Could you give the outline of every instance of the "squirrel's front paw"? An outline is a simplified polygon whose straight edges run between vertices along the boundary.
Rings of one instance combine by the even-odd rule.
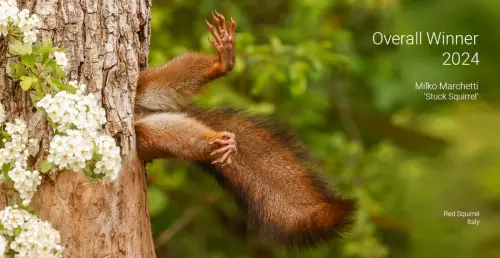
[[[221,74],[225,74],[231,71],[235,64],[235,30],[236,24],[234,20],[230,18],[229,28],[226,27],[226,21],[223,15],[216,12],[213,14],[213,18],[214,26],[207,21],[206,22],[207,26],[214,38],[209,40],[213,46],[217,49],[219,60],[218,65],[218,69]]]
[[[221,163],[223,167],[224,166],[228,164],[231,164],[231,155],[237,151],[236,144],[235,136],[233,133],[225,132],[220,132],[220,138],[212,141],[210,144],[217,144],[220,146],[214,150],[210,155],[212,156],[217,154],[221,154],[221,156],[217,159],[212,162],[212,164]]]

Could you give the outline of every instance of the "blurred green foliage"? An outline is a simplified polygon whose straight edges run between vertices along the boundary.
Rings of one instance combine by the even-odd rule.
[[[182,161],[158,160],[148,166],[148,191],[153,233],[158,245],[157,257],[221,258],[228,257],[347,257],[373,258],[394,257],[408,258],[447,257],[461,258],[482,257],[500,257],[500,133],[499,87],[497,83],[500,35],[498,28],[500,24],[500,2],[493,0],[452,0],[430,1],[374,0],[265,0],[243,1],[215,0],[153,0],[150,66],[159,66],[175,56],[190,51],[215,53],[207,39],[210,35],[204,24],[214,9],[237,20],[237,66],[229,76],[210,83],[196,100],[200,105],[212,107],[229,106],[278,120],[293,129],[319,159],[326,179],[342,193],[357,197],[360,207],[357,224],[345,238],[305,252],[283,250],[265,243],[250,230],[246,230],[230,197],[216,185],[213,179],[194,166]],[[480,34],[478,43],[475,47],[437,46],[377,46],[372,43],[372,34],[376,32],[407,34],[417,31],[445,31],[451,34]],[[478,101],[425,101],[422,92],[415,90],[415,81],[480,81]],[[442,66],[442,55],[444,51],[479,52],[480,66]],[[480,226],[467,225],[465,218],[443,217],[443,211],[480,211]]]

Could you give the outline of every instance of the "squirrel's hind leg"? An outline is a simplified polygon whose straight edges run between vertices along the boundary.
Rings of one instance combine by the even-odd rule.
[[[189,117],[183,113],[176,113],[166,112],[147,116],[137,121],[135,127],[137,140],[137,149],[139,156],[142,160],[148,161],[156,158],[175,157],[181,159],[195,161],[210,161],[224,165],[231,162],[231,157],[236,151],[236,143],[234,134],[227,132],[217,132],[193,118]]]

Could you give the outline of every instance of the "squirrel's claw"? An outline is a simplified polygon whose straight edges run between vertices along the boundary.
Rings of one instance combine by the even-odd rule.
[[[232,160],[231,159],[231,155],[237,151],[236,144],[235,135],[231,133],[227,132],[222,132],[223,137],[227,138],[225,139],[217,139],[209,143],[212,144],[216,143],[222,146],[209,153],[212,156],[217,154],[221,154],[221,156],[217,159],[212,162],[212,164],[214,164],[221,163],[223,167],[224,166],[228,164],[231,164]]]
[[[225,152],[233,148],[235,148],[235,145],[226,145],[226,146],[219,148],[215,150],[210,154],[211,156],[216,154],[219,153]]]
[[[234,35],[235,33],[236,23],[235,21],[231,16],[230,21],[230,34]]]
[[[227,30],[226,25],[226,21],[224,16],[220,14],[215,11],[215,15],[216,14],[219,21],[218,25],[219,33],[220,34],[226,33]]]

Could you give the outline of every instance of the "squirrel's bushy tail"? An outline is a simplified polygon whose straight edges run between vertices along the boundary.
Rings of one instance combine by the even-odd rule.
[[[348,229],[354,221],[355,204],[353,200],[340,197],[335,192],[330,190],[325,182],[321,180],[313,168],[307,149],[289,133],[250,117],[240,115],[234,111],[226,110],[209,111],[191,108],[187,114],[217,131],[226,131],[236,134],[238,152],[232,157],[232,163],[223,167],[206,163],[200,163],[223,187],[234,195],[239,205],[246,214],[250,222],[255,223],[262,234],[275,243],[292,247],[309,247],[323,241],[327,241],[340,235]]]
[[[276,224],[271,230],[265,229],[263,233],[269,237],[275,242],[284,245],[292,247],[306,247],[315,246],[318,242],[327,241],[340,236],[347,231],[354,221],[355,204],[353,200],[339,198],[330,200],[326,203],[318,204],[317,209],[311,208],[310,213],[303,214],[296,218],[289,218],[294,221],[293,226],[288,229]]]

